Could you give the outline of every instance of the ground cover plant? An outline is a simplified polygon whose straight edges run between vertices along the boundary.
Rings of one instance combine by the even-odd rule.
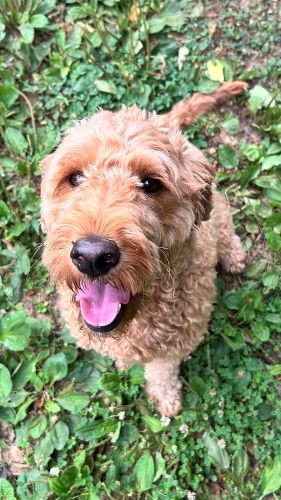
[[[0,182],[1,271],[0,276],[0,498],[39,499],[47,498],[96,500],[109,498],[188,499],[244,499],[281,498],[281,345],[279,261],[281,245],[281,185],[279,176],[281,161],[281,92],[277,82],[281,72],[278,3],[274,1],[212,2],[146,0],[122,2],[117,0],[84,1],[30,0],[2,0],[0,8],[0,119],[1,149]],[[206,341],[183,366],[184,402],[182,411],[175,419],[160,418],[144,395],[142,366],[137,366],[118,374],[110,361],[92,352],[80,352],[57,315],[55,291],[40,263],[42,240],[39,225],[39,161],[55,147],[61,134],[75,120],[90,115],[100,106],[110,109],[133,104],[160,112],[196,91],[212,91],[222,80],[245,79],[251,84],[249,92],[218,112],[203,118],[185,133],[217,166],[217,182],[231,202],[237,230],[249,255],[246,273],[238,277],[219,274],[217,301]]]

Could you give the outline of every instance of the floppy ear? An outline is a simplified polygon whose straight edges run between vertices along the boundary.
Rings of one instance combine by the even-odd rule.
[[[50,166],[53,156],[53,154],[51,154],[47,156],[40,162],[41,172],[41,217],[40,221],[42,232],[46,234],[47,232],[47,204],[48,206],[47,199],[47,185],[45,177],[48,170]]]
[[[195,221],[194,225],[197,226],[203,221],[209,220],[213,206],[212,185],[212,178],[205,186],[201,188],[193,195],[192,194],[192,199],[194,207],[195,215]]]
[[[213,184],[215,173],[215,167],[209,163],[200,150],[188,142],[186,141],[184,153],[185,177],[184,182],[191,198],[193,204],[195,217],[194,225],[198,226],[201,222],[209,219],[212,208],[212,200]]]

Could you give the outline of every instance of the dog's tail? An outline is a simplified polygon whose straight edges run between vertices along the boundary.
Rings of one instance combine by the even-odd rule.
[[[189,99],[185,101],[182,101],[173,106],[170,112],[169,112],[160,116],[163,120],[163,124],[176,129],[180,129],[190,125],[198,120],[200,116],[211,111],[229,100],[234,96],[248,89],[248,83],[241,81],[231,81],[223,84],[214,91],[208,94],[196,93]]]

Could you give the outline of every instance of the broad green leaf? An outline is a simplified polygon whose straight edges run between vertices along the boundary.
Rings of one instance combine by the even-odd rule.
[[[98,90],[105,93],[115,94],[117,91],[115,84],[107,81],[105,80],[95,80],[95,82],[94,82]]]
[[[277,251],[281,249],[281,238],[279,234],[276,234],[273,230],[269,230],[265,232],[265,237],[268,244],[272,250]]]
[[[3,226],[6,226],[7,222],[12,215],[12,214],[9,208],[6,203],[2,200],[0,200],[0,221]]]
[[[119,373],[107,373],[102,376],[102,377],[100,381],[100,388],[110,393],[116,393],[118,390],[120,386],[120,377]]]
[[[239,75],[239,80],[247,81],[252,79],[259,78],[265,75],[266,74],[266,70],[262,68],[253,68],[251,69],[246,71]]]
[[[61,495],[69,493],[74,486],[75,488],[75,484],[78,477],[79,471],[77,467],[75,466],[71,466],[66,468],[60,477],[51,479],[49,481],[49,485],[52,492],[59,497]],[[88,498],[90,498],[89,495]]]
[[[77,414],[89,404],[89,396],[84,393],[72,391],[73,392],[68,392],[60,395],[60,397],[56,398],[57,401],[61,407],[67,410],[73,414]]]
[[[7,147],[7,148],[11,150],[11,152],[17,155],[24,156],[24,155],[28,148],[28,144],[25,138],[22,133],[22,132],[15,128],[11,127],[7,127],[7,128],[4,135],[4,140]]]
[[[269,367],[269,369],[270,373],[274,376],[278,376],[281,375],[281,364],[279,364]]]
[[[179,29],[184,23],[184,16],[182,16],[181,12],[176,12],[170,13],[170,12],[165,15],[166,25],[169,26],[174,29]]]
[[[42,14],[35,14],[31,16],[30,21],[29,21],[31,26],[35,28],[42,28],[48,25],[48,20],[46,16]]]
[[[232,81],[234,80],[233,75],[233,71],[232,67],[228,62],[224,60],[223,62],[224,80],[227,81]]]
[[[217,437],[212,432],[206,431],[202,437],[203,442],[207,450],[210,459],[213,464],[220,470],[226,470],[230,467],[229,457],[227,452],[225,448],[220,447]]]
[[[272,410],[273,412],[273,409],[271,405],[265,402],[263,402],[257,407],[258,411],[258,416],[260,419],[261,420],[267,420],[271,419],[273,415]]]
[[[266,465],[262,473],[261,481],[262,499],[266,495],[276,492],[281,486],[281,458],[277,456],[277,458],[270,463],[271,464]]]
[[[29,393],[28,392],[24,390],[14,392],[13,390],[9,395],[7,400],[5,406],[12,408],[16,408],[23,403],[26,399]]]
[[[36,464],[40,467],[44,467],[48,462],[50,458],[50,457],[54,450],[54,446],[52,440],[51,434],[49,431],[44,438],[36,445],[34,453],[34,459]]]
[[[81,44],[83,32],[82,28],[77,24],[74,24],[74,27],[70,37],[67,41],[65,48],[68,52],[72,52],[74,50],[79,48]]]
[[[269,199],[270,202],[276,206],[281,205],[281,182],[279,186],[278,184],[271,186],[273,187],[267,190],[267,195]]]
[[[262,151],[259,145],[257,144],[245,144],[240,146],[243,153],[250,162],[254,162],[257,160],[259,160],[262,155]]]
[[[270,313],[266,313],[268,314],[265,314],[264,318],[267,322],[272,323],[278,325],[280,325],[280,314]]]
[[[241,186],[244,187],[252,180],[256,178],[260,171],[260,165],[256,164],[250,164],[242,173],[240,180]]]
[[[144,370],[142,365],[138,364],[139,365],[133,365],[130,369],[130,382],[134,385],[139,385],[144,383]]]
[[[19,408],[17,412],[15,420],[15,424],[19,423],[20,422],[26,417],[28,408],[29,408],[31,404],[32,404],[36,401],[37,397],[35,396],[29,396]]]
[[[9,85],[4,84],[0,85],[0,102],[4,103],[5,107],[7,108],[11,107],[18,98],[19,97],[19,93],[11,86]]]
[[[267,106],[271,103],[272,99],[272,95],[263,87],[259,85],[257,85],[249,91],[250,97],[248,102],[250,111],[254,114],[259,110]]]
[[[251,329],[254,336],[263,342],[265,342],[269,340],[270,334],[270,330],[266,324],[264,322],[260,321],[261,322],[252,322],[251,325]]]
[[[0,23],[0,41],[2,41],[5,37],[5,26],[1,21]]]
[[[0,364],[0,398],[5,398],[11,393],[12,387],[12,382],[9,370],[2,364]]]
[[[62,450],[64,447],[68,439],[69,435],[69,430],[68,426],[62,421],[60,419],[50,431],[51,435],[51,439],[55,449],[58,450]]]
[[[197,1],[192,9],[191,13],[187,16],[192,19],[196,19],[204,16],[204,3],[199,0],[200,1]]]
[[[138,491],[141,493],[150,489],[152,485],[154,477],[154,473],[155,469],[153,459],[149,451],[146,451],[138,460],[135,466],[135,471],[137,482],[138,487]]]
[[[79,439],[86,441],[94,442],[99,439],[111,433],[115,432],[117,424],[113,419],[111,420],[109,419],[105,421],[101,420],[89,420],[89,422],[76,429],[75,434]]]
[[[15,413],[14,409],[10,408],[4,408],[0,406],[0,422],[6,422],[14,424],[15,418]]]
[[[222,126],[224,130],[228,133],[232,135],[234,135],[238,132],[240,123],[239,120],[239,118],[235,115],[231,114],[222,122]]]
[[[246,231],[250,233],[257,234],[259,233],[259,226],[256,224],[252,222],[249,222],[245,224]]]
[[[30,269],[30,261],[29,257],[28,250],[26,247],[21,244],[16,243],[16,257],[15,274],[22,274],[26,275],[29,273]]]
[[[28,382],[31,380],[32,376],[35,372],[36,363],[36,359],[31,360],[23,359],[19,368],[13,377],[13,384],[14,390],[22,389],[26,384]]]
[[[112,443],[116,443],[118,441],[120,434],[120,433],[122,426],[121,422],[119,421],[117,424],[115,431],[112,433],[111,440]]]
[[[64,352],[68,364],[72,364],[77,358],[78,356],[78,352],[76,348],[70,345],[67,345],[63,350],[63,354]]]
[[[242,369],[238,369],[233,373],[233,377],[230,380],[233,386],[233,390],[234,392],[239,394],[244,393],[252,378],[251,373]]]
[[[13,488],[9,481],[3,478],[0,478],[0,499],[3,500],[16,500],[16,497],[15,497]]]
[[[278,273],[279,272],[268,272],[263,274],[262,279],[263,285],[267,287],[268,289],[273,290],[278,286],[279,280],[280,279]]]
[[[67,375],[68,369],[67,361],[64,353],[60,352],[50,357],[45,361],[44,366],[44,373],[48,382],[52,385],[57,381],[63,379]]]
[[[213,61],[211,60],[207,61],[207,66],[208,74],[209,78],[215,81],[222,82],[224,81],[224,71],[223,64],[217,59]]]
[[[72,20],[76,20],[85,18],[87,15],[87,10],[82,6],[74,6],[69,9],[67,13],[67,17],[68,17]]]
[[[207,94],[213,92],[217,87],[218,89],[219,83],[214,81],[213,81],[208,78],[201,78],[199,81],[197,89],[200,92]]]
[[[267,261],[264,259],[260,259],[256,262],[255,262],[248,267],[246,271],[246,275],[251,278],[254,277],[258,277],[264,270],[267,264]]]
[[[20,25],[18,28],[22,36],[22,42],[25,44],[30,44],[33,42],[34,36],[34,28],[29,24],[22,24],[24,25]]]
[[[150,34],[154,34],[158,33],[162,31],[166,25],[166,21],[165,17],[164,17],[156,16],[158,17],[153,17],[149,19],[149,32]]]
[[[81,468],[84,464],[87,456],[86,455],[86,451],[83,449],[76,453],[74,457],[73,464],[74,465],[80,470]]]
[[[61,409],[59,405],[55,402],[51,400],[45,402],[44,407],[48,412],[56,414],[56,413],[60,412]]]
[[[233,462],[233,471],[235,475],[238,479],[243,479],[243,478],[247,473],[249,469],[249,459],[246,451],[242,448],[234,455]]]
[[[163,430],[164,427],[161,421],[157,418],[146,415],[145,414],[142,418],[142,419],[150,430],[154,433],[157,433]]]
[[[230,325],[226,328],[226,332],[222,333],[221,334],[221,335],[225,341],[234,351],[240,349],[245,345],[245,341],[242,333],[237,327],[236,330],[233,326],[233,330],[235,330],[235,335],[229,335],[231,330],[231,326]]]
[[[114,485],[117,479],[117,470],[115,464],[110,464],[106,471],[106,477],[105,482],[110,488],[112,484],[113,485]]]
[[[123,424],[120,431],[120,435],[118,441],[119,446],[123,446],[127,447],[131,444],[137,441],[140,437],[140,435],[136,426],[131,424]]]
[[[162,456],[160,452],[156,452],[155,461],[155,470],[156,468],[155,475],[153,481],[154,482],[156,482],[165,472],[166,462],[164,458]]]
[[[233,168],[237,166],[238,164],[238,156],[236,152],[231,146],[227,145],[219,145],[218,150],[218,158],[221,165],[226,168]]]
[[[99,34],[96,32],[94,32],[89,35],[89,40],[93,48],[97,48],[101,46],[102,45],[102,41]]]
[[[272,167],[281,165],[281,155],[273,155],[265,158],[262,163],[262,170],[270,170]]]
[[[281,144],[276,142],[272,142],[274,143],[271,143],[267,151],[267,155],[274,155],[278,153],[281,153]]]
[[[193,376],[189,381],[190,385],[195,392],[201,397],[202,397],[206,389],[206,384],[202,377],[197,376]]]
[[[25,349],[28,345],[31,332],[29,324],[28,324],[26,315],[21,311],[14,311],[5,315],[1,322],[0,340],[6,348],[15,351],[21,351]]]
[[[27,426],[27,431],[30,436],[34,439],[37,439],[42,436],[42,435],[45,431],[46,430],[48,421],[45,415],[42,414],[35,417],[28,421]]]

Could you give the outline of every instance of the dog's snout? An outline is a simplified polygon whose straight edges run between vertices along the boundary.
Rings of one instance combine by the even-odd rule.
[[[89,238],[82,239],[75,242],[71,251],[70,256],[74,265],[78,268],[78,270],[92,278],[94,278],[105,275],[119,263],[120,259],[120,252],[118,247],[114,241],[111,241],[101,237],[87,237]]]

